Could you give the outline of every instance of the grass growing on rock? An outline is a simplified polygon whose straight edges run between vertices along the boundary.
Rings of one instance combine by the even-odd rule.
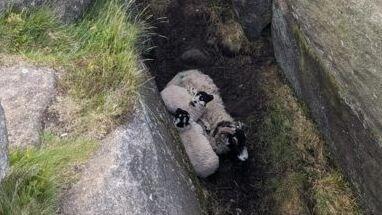
[[[54,214],[57,209],[57,200],[60,189],[62,189],[76,178],[76,166],[85,162],[97,146],[96,142],[85,139],[71,139],[63,140],[51,134],[43,134],[43,146],[39,149],[17,150],[11,151],[10,156],[11,169],[3,180],[0,186],[0,214],[8,215],[19,214]]]
[[[98,146],[94,138],[101,138],[114,126],[118,124],[122,116],[131,111],[137,98],[137,89],[142,81],[139,62],[146,26],[133,12],[132,4],[121,0],[112,0],[108,1],[96,0],[93,7],[82,19],[73,24],[65,25],[59,22],[48,7],[19,11],[9,10],[0,15],[0,61],[4,65],[12,65],[20,59],[57,69],[59,97],[51,109],[57,115],[59,123],[66,124],[58,129],[70,134],[68,138],[61,138],[53,134],[45,133],[42,138],[42,147],[23,150],[13,150],[10,155],[11,169],[0,185],[0,214],[53,214],[57,213],[58,200],[61,192],[77,179],[78,166],[85,162]]]
[[[89,131],[93,134],[98,133],[104,134],[117,123],[117,119],[131,110],[135,101],[137,88],[141,80],[140,74],[139,57],[142,47],[142,37],[145,31],[145,26],[137,16],[133,15],[133,9],[131,5],[119,0],[104,1],[98,0],[90,11],[83,19],[72,25],[61,25],[49,9],[45,8],[27,11],[8,11],[0,16],[0,36],[1,40],[0,49],[2,53],[16,54],[21,55],[32,61],[61,69],[66,71],[60,81],[59,85],[62,90],[67,93],[79,109],[73,116],[72,121],[77,123],[73,126],[78,134]],[[68,105],[64,103],[59,106]]]
[[[310,119],[306,116],[306,112],[302,106],[294,96],[292,91],[286,84],[279,81],[275,76],[275,71],[269,71],[264,80],[263,88],[269,99],[266,104],[266,112],[258,133],[259,137],[259,143],[258,150],[263,150],[262,159],[267,167],[268,173],[268,178],[265,182],[266,189],[268,191],[263,200],[264,205],[273,205],[272,212],[278,214],[361,214],[360,210],[357,204],[356,198],[349,185],[337,169],[330,160],[326,144]]]

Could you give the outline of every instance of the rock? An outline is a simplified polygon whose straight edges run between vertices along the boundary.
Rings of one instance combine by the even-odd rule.
[[[272,33],[275,54],[277,61],[299,97],[307,103],[315,120],[326,138],[337,161],[351,181],[362,195],[364,204],[375,214],[382,211],[382,155],[382,57],[381,53],[382,41],[382,8],[379,0],[367,0],[309,1],[299,0],[293,1],[275,0],[273,10]]]
[[[4,176],[5,176],[9,166],[8,161],[8,143],[7,134],[6,123],[3,109],[0,103],[0,183]]]
[[[85,10],[91,6],[94,1],[95,0],[57,0],[54,8],[56,13],[60,20],[64,22],[65,23],[70,23],[82,17],[82,15],[87,11]]]
[[[181,56],[181,58],[182,62],[188,65],[197,66],[205,66],[211,64],[211,60],[209,56],[205,53],[198,49],[194,48],[193,48],[184,52]]]
[[[103,142],[101,148],[89,162],[79,182],[72,187],[62,200],[61,212],[65,214],[82,215],[87,214],[91,215],[98,214],[131,214],[142,215],[161,214],[165,215],[188,214],[201,214],[201,209],[196,192],[199,191],[198,185],[193,183],[189,162],[171,122],[154,83],[151,81],[142,87],[141,93],[142,97],[138,103],[135,112],[127,124],[120,127],[110,134]]]
[[[243,27],[247,35],[250,40],[254,40],[258,38],[265,27],[266,27],[271,23],[272,17],[272,0],[232,0],[235,13]]]
[[[0,0],[0,13],[2,13],[4,11],[5,7],[5,0]]]
[[[7,126],[8,130],[10,147],[24,147],[39,144],[41,130],[44,113],[48,107],[55,95],[55,74],[51,69],[34,67],[34,66],[18,64],[20,65],[5,67],[0,67],[0,99],[3,105],[7,121]]]
[[[60,20],[65,23],[69,23],[74,21],[81,17],[89,6],[91,6],[94,0],[54,0],[49,2],[49,4],[53,9],[55,13]],[[2,8],[11,6],[17,9],[22,10],[27,8],[38,7],[43,5],[46,0],[0,0],[0,12]]]
[[[220,40],[221,45],[224,51],[226,51],[233,54],[238,54],[242,48],[244,46],[249,44],[246,37],[244,32],[240,24],[232,20],[224,24],[219,25],[218,32]]]

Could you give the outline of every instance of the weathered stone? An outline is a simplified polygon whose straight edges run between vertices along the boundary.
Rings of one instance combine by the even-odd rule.
[[[246,37],[244,32],[240,24],[232,20],[224,24],[222,24],[218,27],[218,31],[221,45],[224,51],[226,51],[233,54],[238,54],[243,47],[244,46],[249,44]]]
[[[0,11],[5,7],[9,7],[11,6],[17,9],[22,10],[27,8],[31,8],[41,6],[46,3],[48,6],[52,7],[55,13],[60,20],[65,23],[69,23],[74,21],[81,17],[89,6],[95,1],[93,0],[53,0],[49,1],[45,0],[0,0]]]
[[[5,9],[5,0],[0,0],[0,13],[4,11],[3,10]]]
[[[3,109],[0,103],[0,183],[4,176],[5,176],[8,169],[8,143],[7,134],[6,123]]]
[[[89,162],[80,180],[65,196],[62,203],[61,212],[65,214],[81,215],[86,214],[92,215],[99,214],[130,214],[143,215],[160,214],[167,215],[190,214],[201,214],[201,207],[197,198],[198,185],[194,184],[188,160],[179,141],[165,108],[158,94],[155,84],[151,81],[141,89],[141,97],[134,113],[128,123],[112,132],[103,142],[101,148]]]
[[[201,66],[208,65],[212,62],[209,60],[211,60],[207,54],[198,49],[194,48],[193,48],[186,51],[181,55],[181,59],[185,64],[195,66]]]
[[[314,1],[297,0],[293,1],[275,0],[273,10],[272,33],[275,55],[280,66],[294,88],[298,96],[307,102],[310,108],[313,116],[329,143],[330,147],[338,162],[358,190],[362,193],[365,205],[376,214],[382,211],[382,155],[382,29],[382,6],[378,0],[344,0],[332,1],[328,0]]]
[[[7,67],[0,67],[0,99],[4,108],[7,121],[7,126],[8,130],[10,147],[25,147],[31,145],[35,145],[39,143],[40,134],[42,127],[43,114],[54,97],[55,95],[55,74],[51,69],[34,67],[33,65],[18,65]]]
[[[244,30],[249,38],[249,39],[254,40],[258,38],[265,27],[266,27],[271,23],[272,17],[272,0],[232,0],[234,10],[240,22],[243,26]]]

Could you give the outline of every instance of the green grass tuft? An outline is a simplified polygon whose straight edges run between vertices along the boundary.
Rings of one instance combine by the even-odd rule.
[[[8,215],[19,214],[54,214],[57,209],[57,197],[60,190],[72,182],[76,176],[74,169],[75,166],[84,162],[97,147],[95,142],[83,139],[71,139],[63,140],[51,134],[45,134],[43,137],[43,147],[39,149],[15,150],[10,153],[10,157],[11,169],[0,185],[0,214]]]
[[[357,207],[357,203],[355,198],[347,194],[351,192],[349,184],[348,184],[340,173],[336,171],[332,172],[314,183],[313,193],[316,203],[314,209],[315,214],[325,215],[336,214],[362,214],[360,209]]]
[[[42,148],[12,151],[10,155],[11,170],[0,185],[0,214],[53,214],[57,212],[57,201],[60,192],[73,182],[77,177],[75,166],[84,162],[97,147],[96,143],[87,139],[77,138],[89,132],[106,134],[109,129],[118,122],[119,117],[132,110],[137,96],[137,89],[141,81],[139,58],[141,52],[144,48],[142,44],[146,27],[133,12],[132,4],[127,4],[121,0],[113,0],[107,1],[97,0],[93,6],[82,20],[70,25],[61,24],[48,7],[19,11],[7,11],[0,15],[0,55],[15,56],[40,64],[64,70],[59,77],[59,91],[64,93],[62,101],[70,101],[56,104],[66,116],[59,114],[65,123],[75,123],[69,126],[75,138],[61,139],[51,134],[43,134]]]
[[[296,151],[293,145],[292,139],[291,126],[291,120],[286,110],[276,103],[269,107],[269,111],[261,127],[260,132],[261,133],[260,140],[264,147],[268,149],[267,157],[278,171],[285,170],[292,166],[297,165],[297,156]]]
[[[139,61],[140,52],[144,49],[143,38],[146,28],[143,22],[130,11],[134,11],[131,4],[125,4],[124,1],[116,0],[104,1],[98,0],[83,20],[71,25],[60,24],[49,8],[41,8],[34,10],[18,12],[9,11],[0,16],[0,51],[4,53],[21,55],[37,63],[62,68],[66,71],[59,85],[82,107],[78,117],[83,120],[77,128],[81,128],[79,134],[100,124],[110,124],[110,128],[118,117],[129,112],[133,106],[136,98],[136,92],[141,80]]]

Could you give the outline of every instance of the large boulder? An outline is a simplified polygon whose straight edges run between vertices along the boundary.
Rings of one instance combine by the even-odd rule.
[[[141,96],[133,114],[126,125],[121,126],[109,135],[103,142],[101,148],[89,162],[79,182],[70,189],[63,199],[61,209],[62,214],[82,215],[87,214],[91,215],[102,214],[125,214],[142,215],[161,214],[166,215],[201,214],[201,207],[198,201],[199,186],[195,184],[194,175],[190,169],[189,163],[162,102],[153,81],[150,81],[142,87],[140,94]]]
[[[0,11],[5,8],[11,6],[17,9],[22,10],[28,8],[36,7],[41,6],[45,4],[49,5],[54,11],[57,16],[61,21],[65,23],[69,23],[74,21],[81,17],[89,6],[95,1],[93,0],[48,0],[50,1],[44,0],[0,0]]]
[[[275,55],[280,66],[297,93],[309,106],[313,117],[317,122],[327,140],[335,158],[358,190],[362,193],[365,205],[376,214],[382,211],[382,152],[382,21],[382,5],[379,0],[339,0],[335,1],[327,0],[314,1],[298,0],[291,1],[283,0],[274,0],[273,10],[272,33]]]
[[[249,39],[254,40],[258,38],[261,34],[264,29],[271,23],[272,17],[272,0],[232,0],[235,13],[243,27]]]
[[[10,147],[22,147],[38,145],[40,141],[40,135],[42,130],[44,114],[55,95],[55,74],[53,70],[46,68],[37,67],[21,63],[17,65],[0,67],[0,99],[2,102],[6,116]]]
[[[0,102],[0,183],[4,176],[5,176],[8,169],[8,144],[7,133],[5,117],[3,109]]]

